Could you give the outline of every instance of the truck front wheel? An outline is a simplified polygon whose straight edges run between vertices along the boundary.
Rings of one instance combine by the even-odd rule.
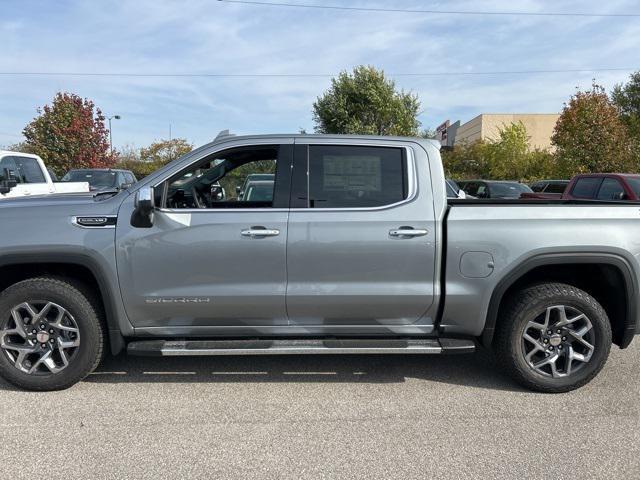
[[[92,304],[85,294],[74,284],[66,280],[49,277],[40,277],[22,281],[8,288],[0,294],[0,376],[16,386],[31,390],[57,390],[67,388],[85,378],[98,364],[102,356],[104,337],[104,329]]]
[[[605,311],[595,299],[587,293],[570,285],[558,283],[546,283],[532,286],[518,292],[509,300],[498,322],[495,341],[495,349],[499,362],[515,380],[524,386],[535,391],[557,393],[573,390],[586,384],[597,375],[606,362],[612,343],[611,325]]]

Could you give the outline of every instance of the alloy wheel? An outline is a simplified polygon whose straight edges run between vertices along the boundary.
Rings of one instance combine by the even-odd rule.
[[[10,312],[10,316],[6,318],[0,327],[0,348],[8,358],[15,368],[25,373],[36,375],[43,375],[60,372],[68,366],[78,351],[80,344],[80,334],[78,326],[72,315],[63,307],[53,302],[47,301],[23,302],[13,307]]]
[[[578,372],[590,361],[595,349],[595,335],[592,323],[586,315],[575,307],[563,305],[556,305],[548,307],[534,319],[526,324],[522,333],[522,347],[526,362],[536,372],[544,376],[556,378],[561,377],[567,377]]]

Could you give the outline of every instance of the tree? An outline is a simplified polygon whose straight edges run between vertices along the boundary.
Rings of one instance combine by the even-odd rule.
[[[422,138],[429,139],[438,139],[438,135],[436,131],[432,129],[428,128],[426,128],[419,131],[418,136]]]
[[[481,140],[470,143],[456,145],[450,150],[441,150],[441,153],[446,176],[458,180],[482,178],[490,178],[489,173],[489,165],[487,159],[487,143]]]
[[[499,180],[517,180],[527,182],[555,176],[553,155],[545,150],[531,149],[526,128],[522,122],[518,122],[503,126],[495,140],[484,141],[480,140],[466,145],[457,145],[450,151],[442,151],[444,165],[447,175],[455,179],[488,178]]]
[[[627,127],[629,134],[634,140],[636,151],[636,155],[640,155],[640,71],[632,74],[627,84],[619,84],[614,87],[612,94],[612,102],[618,108],[621,119]]]
[[[177,139],[157,141],[145,148],[137,149],[132,146],[126,145],[119,153],[117,168],[131,170],[138,179],[143,178],[171,161],[176,159],[183,155],[192,151],[193,147],[186,139],[178,138]]]
[[[565,105],[555,128],[552,138],[552,143],[555,147],[559,171],[568,177],[580,173],[626,171],[633,171],[635,167],[632,162],[631,147],[627,130],[622,122],[617,110],[602,87],[594,83],[590,90],[576,92]]]
[[[14,152],[26,153],[35,154],[33,147],[26,142],[24,141],[23,141],[4,147],[5,151],[6,150]]]
[[[396,90],[394,81],[386,79],[383,71],[378,70],[371,66],[357,66],[350,75],[345,70],[332,80],[330,89],[317,99],[313,106],[313,116],[316,133],[345,134],[392,135],[417,136],[420,123],[417,118],[421,104],[416,95]]]
[[[105,117],[90,99],[83,99],[73,93],[59,92],[55,96],[51,105],[47,105],[37,110],[38,114],[23,130],[28,148],[42,158],[49,167],[55,171],[59,176],[74,168],[102,168],[114,166],[115,156],[109,152],[108,130],[104,126]]]
[[[153,143],[147,147],[140,149],[140,160],[144,162],[156,163],[160,165],[164,165],[172,161],[193,150],[193,145],[188,143],[186,139],[182,138],[177,138],[169,140],[160,140]]]

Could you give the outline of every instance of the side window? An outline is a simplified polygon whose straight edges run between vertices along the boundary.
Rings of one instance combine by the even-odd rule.
[[[46,181],[39,164],[36,159],[27,157],[13,156],[13,159],[17,168],[17,177],[20,177],[22,183],[45,183]]]
[[[45,183],[46,181],[43,173],[41,170],[37,160],[28,157],[10,156],[5,156],[0,161],[0,180],[4,180],[5,173],[5,169],[8,169],[10,175],[14,177],[17,182],[22,184],[31,183]]]
[[[547,187],[551,186],[541,182],[539,182],[531,185],[530,188],[533,190],[531,191],[538,193],[538,192],[542,192],[546,189],[544,188]]]
[[[611,178],[605,178],[600,187],[597,197],[598,200],[623,200],[625,192],[623,187],[617,179]]]
[[[578,179],[575,184],[571,193],[575,198],[593,199],[595,198],[598,187],[603,179],[596,177],[584,177]]]
[[[407,170],[404,149],[383,147],[334,146],[315,145],[309,147],[308,168],[309,176],[308,207],[313,208],[357,208],[383,206],[399,202],[407,198],[408,192]]]
[[[276,198],[276,179],[278,159],[283,146],[256,146],[233,149],[214,154],[197,163],[165,182],[164,206],[171,209],[198,208],[206,209],[233,208],[273,208]],[[288,197],[288,185],[283,197]]]

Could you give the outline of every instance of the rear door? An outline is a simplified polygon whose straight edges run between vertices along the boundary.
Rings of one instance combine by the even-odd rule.
[[[425,155],[419,183],[413,149],[395,145],[346,145],[323,143],[296,144],[287,250],[287,309],[291,325],[352,326],[403,325],[414,324],[426,315],[426,323],[431,324],[430,309],[433,303],[436,254],[434,210],[428,168]]]

